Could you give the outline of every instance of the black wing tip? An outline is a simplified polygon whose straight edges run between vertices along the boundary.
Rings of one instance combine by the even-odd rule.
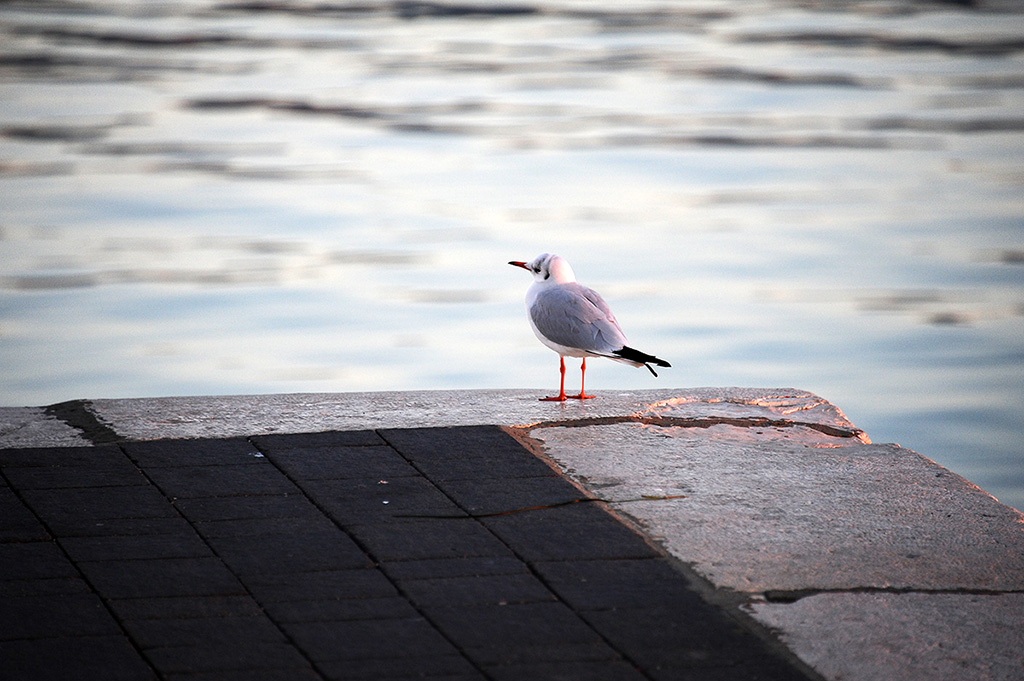
[[[650,365],[651,364],[662,367],[670,368],[671,364],[666,361],[656,357],[626,346],[612,353],[627,360],[635,361],[642,364],[657,378],[657,374]]]

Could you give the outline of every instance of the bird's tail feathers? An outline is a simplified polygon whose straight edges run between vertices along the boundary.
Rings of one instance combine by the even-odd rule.
[[[656,377],[659,376],[649,364],[653,364],[663,367],[671,367],[671,365],[666,361],[649,354],[642,352],[627,346],[624,347],[611,353],[618,358],[644,366]]]

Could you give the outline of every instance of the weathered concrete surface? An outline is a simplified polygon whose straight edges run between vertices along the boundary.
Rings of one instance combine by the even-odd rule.
[[[0,409],[0,447],[88,445],[107,437],[141,440],[407,427],[488,424],[520,427],[567,476],[609,504],[708,581],[712,596],[773,629],[794,652],[829,680],[896,678],[903,680],[1019,680],[1024,642],[1024,516],[926,458],[894,445],[874,444],[827,401],[810,393],[788,389],[707,388],[598,394],[598,400],[538,403],[542,391],[495,391],[325,394],[101,400],[55,409]]]
[[[634,393],[609,394],[583,404],[575,400],[557,404],[538,402],[539,391],[440,391],[328,394],[287,394],[244,397],[183,397],[137,400],[95,400],[91,407],[98,417],[121,435],[135,439],[240,435],[256,433],[295,433],[322,430],[349,430],[370,428],[446,426],[489,424],[527,424],[547,420],[571,420],[629,414],[645,408],[647,404]]]
[[[740,416],[744,408],[763,417],[786,419],[796,410],[804,421],[856,430],[829,402],[804,391],[785,389],[700,388],[696,389],[600,393],[600,399],[557,403],[537,401],[545,392],[541,390],[499,390],[292,394],[241,396],[213,396],[91,400],[86,407],[97,419],[125,439],[212,437],[394,427],[494,424],[525,426],[538,423],[573,422],[634,417],[702,418],[726,411]],[[56,446],[71,443],[56,440],[67,436],[57,422],[47,418],[55,430],[41,430],[36,446]],[[5,428],[0,431],[0,447],[18,446],[13,439],[18,434]],[[23,410],[0,408],[0,423],[18,419]],[[38,418],[45,419],[42,410],[36,410]]]
[[[862,444],[854,438],[836,438],[803,426],[771,427],[716,425],[707,428],[659,427],[639,422],[585,427],[535,428],[530,434],[543,441],[545,450],[568,474],[608,501],[630,500],[615,507],[718,587],[750,592],[855,589],[859,588],[1024,590],[1024,535],[1021,515],[963,479],[914,452],[892,445]],[[670,500],[642,501],[644,496],[683,496]]]
[[[40,407],[18,407],[14,408],[0,408],[0,448],[55,446],[88,446],[92,443],[83,437],[79,430],[58,419],[47,415],[45,409]]]
[[[531,428],[530,433],[564,472],[604,500],[719,589],[734,592],[742,609],[775,632],[798,656],[826,678],[847,681],[889,679],[907,681],[1020,679],[1024,658],[1024,517],[967,481],[914,452],[891,444],[870,444],[865,437],[844,437],[821,424],[841,423],[829,407],[770,404],[729,396],[702,404],[664,404],[648,411],[680,417],[679,425],[642,422]]]
[[[826,593],[805,598],[791,604],[758,603],[749,607],[757,619],[782,632],[782,639],[800,657],[827,678],[848,681],[877,681],[881,679],[921,679],[959,681],[973,679],[1022,679],[1021,632],[1024,594],[1016,593],[994,595],[930,593]]]

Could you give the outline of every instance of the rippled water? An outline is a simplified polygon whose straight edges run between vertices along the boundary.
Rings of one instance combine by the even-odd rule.
[[[74,398],[391,389],[556,387],[558,362],[530,334],[521,305],[529,277],[504,263],[550,250],[568,257],[582,281],[603,292],[635,345],[674,363],[657,379],[619,364],[592,362],[588,385],[598,390],[710,385],[797,386],[831,399],[876,441],[899,441],[952,468],[1018,508],[1024,507],[1024,14],[1012,2],[965,9],[954,3],[650,2],[249,2],[182,0],[175,2],[5,2],[0,13],[0,404],[36,406]]]

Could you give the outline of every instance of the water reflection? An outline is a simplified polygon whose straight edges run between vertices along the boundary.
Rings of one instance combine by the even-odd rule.
[[[10,243],[11,251],[35,256],[35,267],[0,278],[0,288],[18,291],[61,289],[126,284],[257,285],[279,285],[306,280],[328,279],[336,268],[358,265],[381,267],[412,266],[424,260],[422,255],[402,250],[374,251],[325,249],[317,243],[288,240],[220,236],[170,237],[155,235],[150,237],[112,236],[103,239],[77,238],[60,229],[49,228],[19,235],[15,230],[5,230],[2,240]]]
[[[833,399],[876,441],[901,440],[1022,506],[1021,470],[1019,409],[1023,407],[1024,223],[1024,15],[1015,8],[976,10],[906,1],[813,7],[783,3],[657,3],[632,11],[613,3],[293,2],[9,3],[0,4],[0,310],[2,403],[45,404],[78,397],[293,391],[545,386],[553,369],[521,318],[522,282],[502,264],[546,250],[569,256],[582,280],[605,292],[636,341],[664,353],[678,368],[656,385],[797,385]],[[652,388],[649,375],[594,365],[594,388]]]

